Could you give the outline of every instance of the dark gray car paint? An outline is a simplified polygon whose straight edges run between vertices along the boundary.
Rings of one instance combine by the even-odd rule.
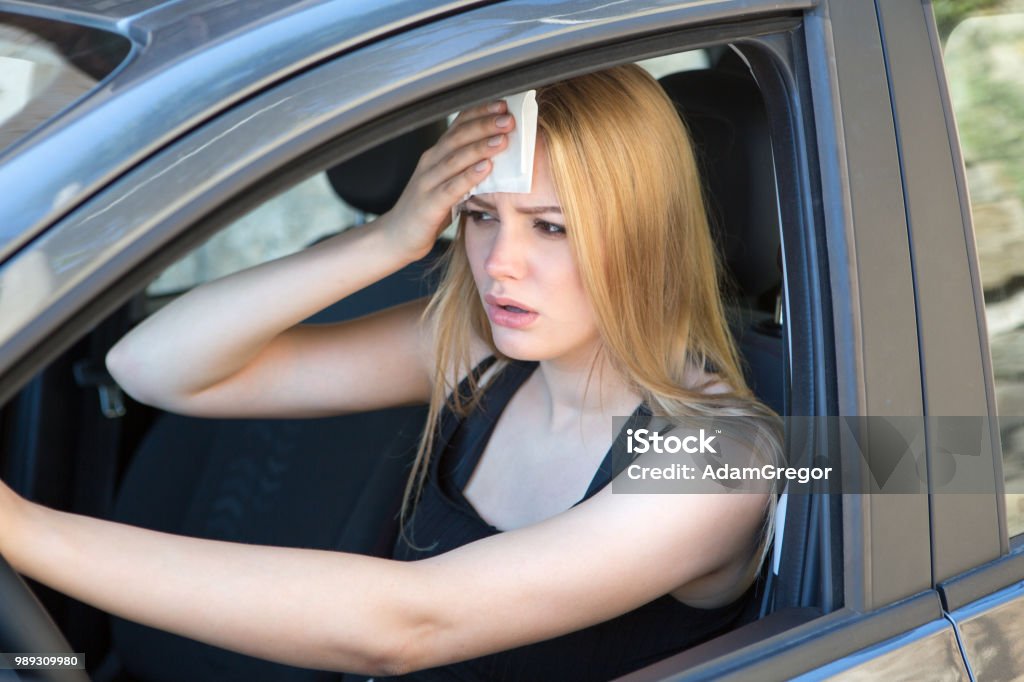
[[[852,339],[836,339],[849,344],[838,357],[841,384],[863,387],[855,405],[840,403],[841,414],[909,415],[922,413],[922,397],[909,247],[905,225],[892,224],[903,217],[903,206],[895,133],[876,16],[871,4],[836,1],[822,5],[822,27],[835,52],[809,55],[809,62],[836,66],[833,80],[812,79],[815,100],[825,99],[842,123],[838,130],[819,129],[819,148],[844,142],[837,152],[837,165],[822,165],[823,190],[830,255],[847,258],[830,262],[831,277],[841,279],[832,286],[850,295],[834,297],[836,318],[842,318]],[[847,570],[846,604],[867,610],[930,586],[929,527],[927,499],[919,495],[863,495],[844,498],[844,527],[850,528],[852,541],[844,555],[848,566],[857,565],[857,570]],[[844,467],[855,466],[856,453],[843,453]],[[901,533],[892,532],[892,518],[901,518]],[[901,566],[900,575],[892,575],[892,566]],[[818,126],[828,125],[829,119],[819,119]],[[917,476],[912,470],[903,476]]]
[[[949,324],[948,319],[970,320],[978,306],[984,306],[977,271],[970,268],[950,145],[935,143],[947,139],[947,125],[923,9],[920,5],[883,0],[880,5],[894,100],[895,116],[899,124],[902,177],[907,203],[913,255],[922,361],[926,375],[924,414],[939,416],[962,415],[995,416],[995,405],[984,386],[993,382],[983,369],[982,354],[988,350],[987,332],[976,325]],[[996,558],[1008,548],[1000,540],[999,511],[994,503],[995,495],[939,494],[932,497],[933,579],[939,582],[979,564]],[[1001,455],[998,450],[956,460],[958,477],[975,479],[979,490],[997,491],[996,481],[1002,481]],[[944,448],[939,433],[927,433],[929,458],[938,461]],[[932,462],[933,488],[941,487],[941,462]]]

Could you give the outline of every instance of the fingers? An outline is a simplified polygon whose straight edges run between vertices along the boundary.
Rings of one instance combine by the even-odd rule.
[[[452,126],[469,119],[477,118],[491,114],[499,114],[507,112],[507,103],[503,100],[496,100],[485,102],[461,111],[454,120]]]
[[[421,160],[425,167],[435,166],[441,159],[448,157],[459,148],[496,135],[509,133],[514,129],[516,124],[513,116],[507,113],[505,103],[501,101],[475,107],[464,111],[441,137],[437,143],[423,155]],[[498,109],[497,113],[491,109]]]
[[[445,157],[440,159],[431,167],[425,170],[423,176],[424,182],[427,187],[438,187],[448,179],[475,166],[478,162],[487,161],[508,147],[509,140],[506,134],[496,134],[484,139],[479,139],[457,148]]]
[[[460,147],[497,134],[508,134],[515,128],[515,121],[513,115],[505,113],[496,115],[489,115],[468,120],[456,126],[452,126],[443,137],[439,147]]]
[[[488,160],[481,160],[472,166],[442,182],[437,191],[443,196],[446,204],[450,206],[455,204],[474,186],[481,182],[492,168],[492,163]]]
[[[515,129],[516,123],[503,100],[481,104],[464,110],[435,144],[423,154],[400,202],[405,212],[410,215],[432,216],[449,213],[453,205],[489,174],[493,167],[492,157],[506,149],[509,143],[508,134]]]

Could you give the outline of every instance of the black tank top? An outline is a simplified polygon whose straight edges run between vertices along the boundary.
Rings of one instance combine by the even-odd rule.
[[[607,680],[629,672],[701,642],[730,629],[753,596],[753,586],[736,601],[720,608],[704,609],[686,606],[668,594],[621,616],[572,633],[522,647],[387,680],[448,681],[486,680],[491,681],[582,681]],[[407,523],[406,532],[413,545],[399,535],[392,557],[403,561],[431,557],[502,531],[484,521],[462,493],[506,404],[539,364],[535,362],[512,361],[494,378],[477,407],[463,420],[448,409],[443,411],[425,485],[415,509]],[[592,480],[580,503],[605,487],[618,472],[612,470],[613,452],[624,445],[624,427]],[[628,425],[635,428],[645,425],[651,414],[643,404],[633,414]],[[472,371],[477,378],[496,360],[490,356]],[[468,398],[468,379],[462,382],[457,389]]]

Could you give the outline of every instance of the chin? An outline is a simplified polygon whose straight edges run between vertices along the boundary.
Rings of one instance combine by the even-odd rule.
[[[578,356],[581,352],[579,347],[568,347],[563,344],[551,344],[552,339],[544,339],[538,335],[527,332],[510,330],[503,328],[496,328],[492,326],[492,338],[495,348],[506,357],[514,360],[525,361],[542,361],[563,360]]]
[[[529,333],[515,331],[511,332],[503,328],[496,329],[492,327],[491,333],[495,348],[503,355],[513,360],[526,361],[538,361],[550,359],[558,355],[557,351],[538,343],[536,339],[527,338]]]

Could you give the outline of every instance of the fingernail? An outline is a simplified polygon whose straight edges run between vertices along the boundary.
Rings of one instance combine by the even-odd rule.
[[[498,135],[492,137],[488,139],[487,144],[491,147],[495,147],[500,145],[503,139],[503,135]]]
[[[474,166],[474,170],[478,172],[480,172],[484,171],[487,167],[487,162],[486,160],[478,163]]]
[[[511,122],[511,116],[505,115],[504,116],[500,116],[495,120],[495,124],[499,127],[503,128],[508,126]]]
[[[502,109],[504,103],[501,101],[496,101],[488,104],[488,110],[493,113],[499,113]]]

